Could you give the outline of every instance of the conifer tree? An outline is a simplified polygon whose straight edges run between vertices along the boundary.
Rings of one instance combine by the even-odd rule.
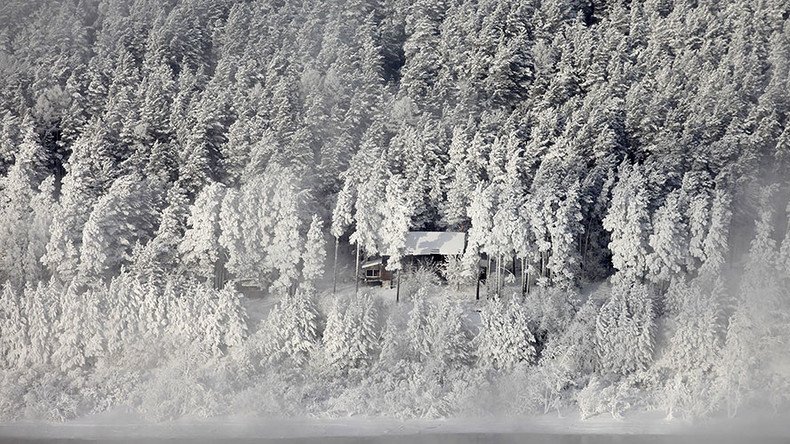
[[[402,256],[406,241],[406,237],[411,221],[411,206],[405,190],[405,180],[397,175],[392,175],[387,183],[385,199],[381,203],[380,213],[384,216],[381,227],[382,253],[389,256],[387,268],[393,271],[400,270]]]
[[[645,179],[638,165],[631,166],[625,162],[619,169],[620,180],[613,189],[610,207],[606,216],[603,220],[603,227],[611,233],[611,241],[609,247],[612,252],[612,264],[626,279],[642,279],[645,275],[647,265],[648,245],[648,235],[650,228],[649,213]]]
[[[322,228],[323,224],[321,220],[317,215],[313,215],[311,223],[306,236],[305,248],[302,259],[302,277],[300,283],[303,291],[307,294],[311,294],[315,292],[319,281],[324,274],[324,265],[326,258],[326,248]]]
[[[117,273],[122,265],[131,263],[132,249],[136,243],[144,243],[153,237],[157,221],[156,215],[159,209],[160,196],[151,183],[134,175],[130,175],[116,180],[110,188],[107,194],[98,201],[84,227],[81,241],[80,271],[89,276],[103,277]]]
[[[732,212],[730,208],[731,200],[728,193],[723,190],[717,190],[714,194],[711,210],[711,218],[710,225],[703,246],[705,261],[702,265],[700,270],[700,274],[707,274],[711,276],[715,276],[720,272],[721,268],[727,260],[729,249],[729,237],[730,223],[732,216]]]
[[[220,259],[220,250],[219,237],[220,233],[219,220],[220,206],[226,189],[221,183],[215,183],[207,186],[202,190],[191,207],[187,222],[187,226],[183,239],[177,248],[182,260],[182,265],[198,276],[207,279],[213,277],[217,263]]]
[[[619,280],[613,284],[610,299],[601,307],[596,322],[597,352],[603,369],[613,375],[626,376],[636,371],[645,370],[652,361],[654,338],[654,316],[652,302],[648,294],[646,286],[637,283],[632,284],[624,280]]]
[[[683,271],[689,253],[688,228],[684,217],[685,207],[680,191],[674,191],[668,195],[664,205],[655,212],[652,224],[653,231],[649,238],[649,244],[652,249],[652,254],[648,257],[649,271],[649,278],[656,283],[665,283],[670,281],[672,277],[678,275]]]

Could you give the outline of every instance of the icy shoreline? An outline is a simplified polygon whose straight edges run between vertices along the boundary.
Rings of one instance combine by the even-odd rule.
[[[731,420],[719,418],[699,424],[691,424],[681,421],[666,421],[660,413],[645,413],[617,420],[605,415],[582,421],[576,414],[560,417],[553,415],[517,418],[489,418],[411,419],[351,417],[347,418],[264,418],[252,416],[239,416],[205,419],[183,419],[170,422],[154,423],[127,412],[115,412],[60,423],[31,421],[0,424],[0,442],[106,442],[283,442],[417,442],[440,443],[495,442],[563,443],[620,442],[658,443],[683,442],[738,442],[769,443],[790,441],[790,430],[786,427],[788,416],[769,418],[759,415]]]

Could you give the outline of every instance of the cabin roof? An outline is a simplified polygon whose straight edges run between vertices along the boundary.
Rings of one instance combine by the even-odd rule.
[[[361,266],[363,269],[375,267],[381,265],[383,265],[383,259],[380,257],[376,257],[372,259],[370,259],[362,263]]]
[[[435,254],[442,255],[458,255],[462,254],[465,246],[465,232],[438,232],[414,231],[406,233],[406,240],[403,255],[431,255]]]

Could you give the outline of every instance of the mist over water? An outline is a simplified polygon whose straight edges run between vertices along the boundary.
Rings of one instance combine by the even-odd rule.
[[[157,443],[180,444],[210,444],[220,442],[231,444],[747,444],[774,444],[787,443],[789,438],[765,437],[756,437],[745,435],[723,436],[631,435],[584,435],[471,433],[467,434],[426,434],[402,436],[352,437],[276,438],[234,438],[210,439],[169,437],[165,438],[111,438],[99,441],[111,444],[153,444]],[[49,444],[85,444],[98,442],[94,440],[60,438],[50,439],[36,439],[25,438],[9,440],[0,438],[0,443]]]

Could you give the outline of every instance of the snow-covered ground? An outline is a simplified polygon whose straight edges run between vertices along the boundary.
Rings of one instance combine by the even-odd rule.
[[[736,420],[719,419],[693,425],[679,421],[666,421],[659,413],[646,413],[620,420],[602,416],[582,421],[574,413],[561,417],[550,415],[525,418],[459,418],[440,420],[414,420],[402,421],[397,419],[353,417],[340,419],[302,418],[281,419],[237,416],[204,420],[186,419],[164,423],[151,423],[130,412],[120,410],[61,423],[24,422],[0,425],[0,442],[16,441],[35,442],[91,441],[96,442],[294,442],[317,443],[331,442],[420,443],[464,443],[505,442],[562,444],[567,443],[699,443],[790,443],[789,417],[769,418],[764,415],[747,415]]]

